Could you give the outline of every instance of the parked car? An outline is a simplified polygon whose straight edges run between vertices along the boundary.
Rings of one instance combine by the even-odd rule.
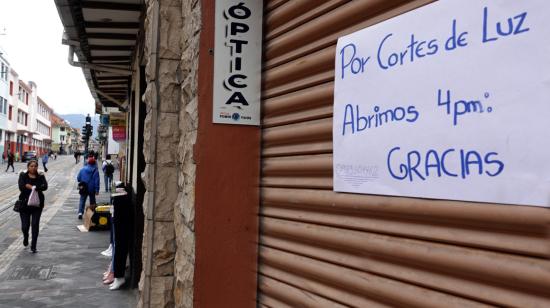
[[[36,151],[25,151],[22,157],[22,162],[25,162],[32,159],[37,160],[37,155]]]

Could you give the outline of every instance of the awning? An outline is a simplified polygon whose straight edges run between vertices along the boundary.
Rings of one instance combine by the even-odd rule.
[[[65,31],[62,43],[70,45],[69,60],[73,65],[81,67],[91,92],[96,102],[96,112],[102,108],[98,108],[97,103],[107,107],[118,107],[129,98],[131,77],[131,65],[135,55],[135,51],[141,27],[140,22],[144,7],[144,0],[87,1],[65,0],[54,0]],[[78,62],[74,62],[74,54],[77,54]]]

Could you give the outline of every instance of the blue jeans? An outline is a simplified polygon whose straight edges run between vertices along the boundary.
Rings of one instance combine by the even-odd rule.
[[[113,175],[107,176],[109,175],[104,175],[105,191],[106,192],[111,191],[111,185],[113,177]]]
[[[89,196],[90,200],[90,204],[96,204],[95,194],[95,190],[94,192],[91,192],[86,195],[80,195],[79,212],[79,214],[83,214],[87,197]]]

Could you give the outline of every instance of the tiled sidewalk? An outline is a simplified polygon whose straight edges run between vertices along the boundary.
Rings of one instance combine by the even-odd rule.
[[[61,200],[59,205],[41,231],[38,240],[38,253],[33,254],[18,242],[10,246],[13,252],[17,255],[0,277],[0,307],[20,307],[24,308],[53,307],[75,307],[79,308],[92,307],[136,307],[137,295],[137,290],[124,288],[116,291],[109,291],[108,286],[102,284],[101,278],[110,260],[99,253],[109,245],[109,231],[103,231],[81,232],[75,227],[83,222],[77,219],[78,195],[76,190],[70,189],[65,200]],[[98,203],[108,201],[108,195],[102,191],[98,199]]]

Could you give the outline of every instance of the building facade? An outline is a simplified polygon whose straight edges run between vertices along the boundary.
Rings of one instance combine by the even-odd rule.
[[[25,152],[31,150],[32,138],[32,134],[30,117],[29,115],[31,111],[32,101],[32,88],[23,81],[19,79],[17,84],[17,88],[14,101],[16,105],[14,109],[15,130],[16,134],[15,148],[16,156],[20,157]]]
[[[120,172],[132,195],[132,235],[130,261],[133,282],[139,281],[140,307],[261,307],[482,306],[486,305],[543,307],[549,305],[550,269],[548,243],[550,215],[546,208],[373,194],[340,193],[333,190],[333,114],[336,46],[338,38],[417,10],[435,1],[265,1],[260,9],[251,2],[231,2],[222,15],[215,8],[224,1],[111,1],[93,5],[55,0],[71,51],[79,59],[73,65],[82,67],[99,114],[113,107],[126,113]],[[213,124],[216,62],[215,31],[237,35],[251,29],[243,20],[260,14],[264,24],[258,48],[264,53],[261,61],[252,68],[259,74],[245,78],[261,78],[260,101],[262,112],[259,126]],[[237,36],[232,43],[236,53],[250,43]],[[98,36],[113,39],[96,48]],[[226,83],[236,88],[242,87],[233,77]],[[93,11],[110,22],[94,19]],[[80,37],[81,33],[99,33],[95,36]],[[356,61],[354,65],[364,65],[367,59]],[[232,58],[231,67],[241,62]],[[233,23],[224,25],[231,15]]]
[[[10,68],[9,81],[9,96],[7,107],[7,127],[5,141],[6,151],[16,154],[16,157],[20,157],[25,151],[36,151],[38,155],[49,151],[51,144],[51,124],[49,118],[52,110],[37,94],[37,84],[31,81],[28,84],[21,80],[16,72]]]
[[[10,87],[9,78],[10,66],[4,51],[0,48],[0,152],[6,155],[7,151],[6,137],[7,139],[8,135],[8,122],[9,102],[8,104],[9,92]]]
[[[53,112],[52,108],[48,106],[45,101],[38,96],[33,107],[34,108],[31,114],[32,115],[33,135],[33,149],[41,154],[47,152],[51,151],[52,132],[50,116]]]
[[[54,113],[50,117],[52,124],[52,143],[51,150],[57,153],[61,154],[65,154],[69,151],[69,147],[72,147],[71,132],[71,128],[69,124],[62,118]]]
[[[79,149],[79,142],[80,136],[78,130],[69,126],[68,128],[67,137],[67,147],[66,154],[72,155],[73,154]]]

